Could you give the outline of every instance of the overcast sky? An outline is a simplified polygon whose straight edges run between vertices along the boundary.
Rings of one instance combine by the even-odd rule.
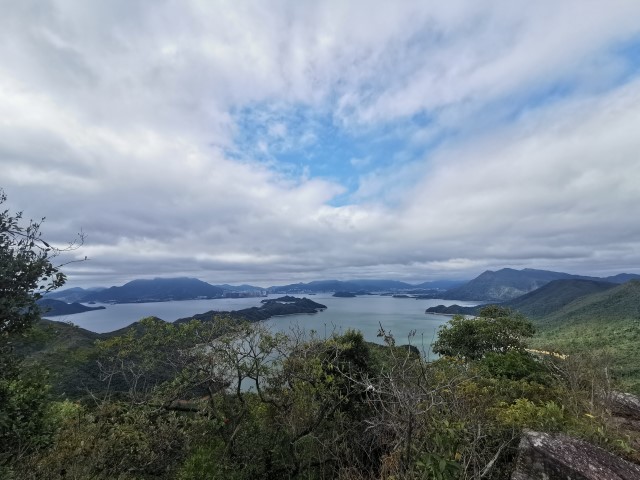
[[[61,244],[83,229],[87,243],[74,254],[90,261],[68,265],[69,286],[114,285],[134,278],[191,275],[206,281],[267,285],[331,278],[394,278],[408,281],[471,278],[486,269],[530,267],[599,275],[640,271],[640,2],[636,0],[446,1],[286,1],[0,0],[0,185],[9,197],[9,207],[35,219],[46,215],[45,237]]]

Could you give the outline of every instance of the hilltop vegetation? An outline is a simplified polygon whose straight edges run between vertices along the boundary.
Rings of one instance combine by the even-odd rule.
[[[607,358],[611,368],[628,390],[640,393],[640,318],[640,281],[632,280],[625,284],[578,298],[552,313],[538,318],[536,322],[540,331],[533,344],[541,348],[556,350],[571,354],[587,351],[593,352]]]

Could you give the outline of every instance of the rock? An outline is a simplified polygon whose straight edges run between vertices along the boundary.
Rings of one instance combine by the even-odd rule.
[[[640,466],[629,462],[587,442],[561,434],[551,434],[529,431],[525,431],[520,443],[516,468],[512,476],[512,480],[551,480],[555,479],[572,480],[640,480]]]
[[[640,420],[640,397],[629,393],[617,392],[615,391],[610,393],[608,401],[608,405],[613,415],[622,417],[633,420]]]

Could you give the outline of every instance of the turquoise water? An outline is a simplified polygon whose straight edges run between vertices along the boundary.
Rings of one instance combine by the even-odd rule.
[[[452,300],[428,299],[399,299],[388,296],[364,296],[352,298],[337,298],[327,293],[307,297],[328,307],[325,311],[314,314],[305,314],[271,318],[264,323],[277,331],[286,331],[292,327],[300,327],[306,330],[316,330],[320,336],[330,335],[334,331],[340,333],[350,328],[362,331],[366,340],[381,343],[381,338],[376,336],[381,325],[393,334],[399,344],[406,343],[408,334],[415,329],[416,335],[411,343],[418,346],[430,344],[439,326],[451,317],[440,315],[425,315],[426,308],[441,304],[475,305],[477,303]],[[198,300],[150,303],[106,305],[106,309],[65,316],[51,317],[52,320],[69,321],[83,328],[96,332],[107,332],[122,328],[144,317],[155,316],[170,321],[213,310],[236,310],[259,305],[262,298],[244,298],[238,299]],[[272,295],[268,298],[277,298],[282,295]]]

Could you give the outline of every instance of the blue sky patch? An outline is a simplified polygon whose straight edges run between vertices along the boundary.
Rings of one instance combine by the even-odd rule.
[[[284,106],[261,104],[246,107],[233,112],[236,125],[235,150],[226,152],[230,157],[242,160],[259,161],[278,171],[298,177],[322,178],[337,182],[345,187],[346,192],[332,202],[339,205],[349,203],[351,196],[358,188],[361,177],[377,170],[397,166],[425,158],[428,152],[438,144],[439,138],[431,138],[425,142],[408,142],[413,135],[433,123],[433,118],[424,112],[403,120],[370,127],[347,128],[335,121],[330,111],[320,112],[304,106]]]

